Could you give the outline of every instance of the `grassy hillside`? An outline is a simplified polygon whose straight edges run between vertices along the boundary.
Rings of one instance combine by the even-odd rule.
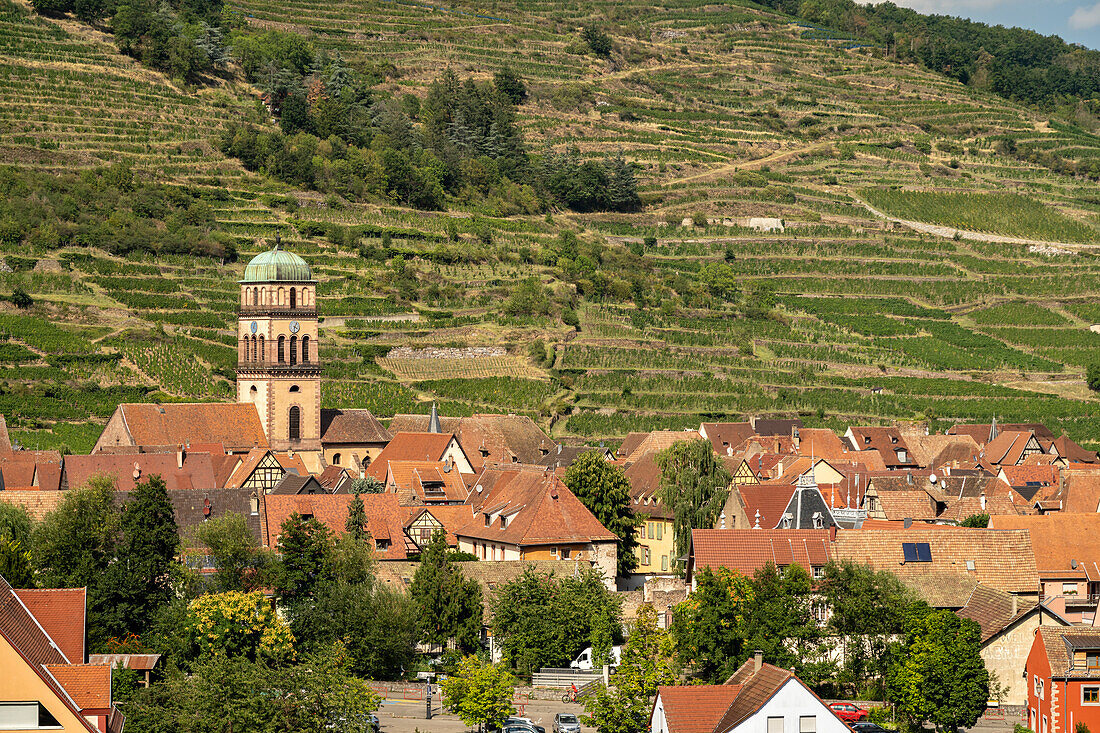
[[[1023,148],[1079,159],[1100,157],[1100,137],[917,67],[883,58],[883,52],[750,4],[549,3],[524,0],[439,5],[393,2],[232,2],[251,27],[295,32],[376,79],[375,99],[421,96],[442,69],[486,79],[506,63],[524,79],[530,95],[517,114],[530,151],[574,145],[588,158],[621,153],[634,164],[644,206],[640,212],[495,216],[491,200],[473,210],[415,211],[386,202],[356,203],[290,187],[246,170],[217,150],[218,130],[243,117],[274,128],[254,89],[232,72],[196,88],[177,84],[117,53],[108,35],[74,21],[39,19],[23,4],[0,0],[0,163],[12,166],[0,211],[0,245],[11,273],[0,274],[0,293],[23,289],[36,301],[29,311],[0,303],[0,410],[26,444],[87,450],[113,406],[124,399],[226,399],[231,393],[235,283],[245,261],[277,233],[309,261],[321,282],[326,405],[366,406],[381,414],[425,410],[437,399],[446,415],[491,410],[530,413],[562,439],[616,439],[631,430],[685,426],[746,413],[797,413],[813,424],[916,419],[1043,420],[1083,442],[1100,442],[1083,373],[1100,340],[1088,327],[1100,322],[1100,199],[1088,179],[1064,176],[1011,152]],[[167,184],[178,199],[134,231],[168,242],[155,257],[80,224],[83,191],[114,191],[110,164],[131,165],[137,187],[113,213],[109,198],[94,216],[112,222],[138,207],[146,184]],[[592,22],[611,34],[615,48],[608,60],[587,53],[579,30]],[[924,233],[878,218],[867,205],[888,216],[974,232],[979,238]],[[747,228],[749,217],[781,217],[787,231],[764,233]],[[58,223],[19,228],[30,208]],[[209,239],[198,256],[175,240]],[[1000,236],[1051,244],[1003,243]]]

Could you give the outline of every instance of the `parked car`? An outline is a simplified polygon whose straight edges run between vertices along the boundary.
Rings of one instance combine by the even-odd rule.
[[[546,733],[544,727],[537,725],[534,721],[529,718],[514,716],[510,716],[505,721],[502,727],[506,732],[510,727],[517,726],[524,726],[529,729],[529,733]]]
[[[862,721],[867,719],[868,711],[851,703],[843,702],[831,703],[829,707],[844,721],[849,722]]]
[[[506,723],[501,730],[501,733],[545,733],[541,731],[534,726],[526,723],[520,723]]]
[[[551,733],[580,733],[580,724],[576,715],[569,713],[560,713],[555,715]]]
[[[888,733],[890,732],[876,724],[866,721],[850,722],[849,727],[856,733]]]

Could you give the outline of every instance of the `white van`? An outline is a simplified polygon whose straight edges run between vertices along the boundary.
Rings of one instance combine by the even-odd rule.
[[[594,668],[592,656],[592,647],[587,647],[579,654],[577,658],[570,663],[570,668],[577,669],[584,671],[590,671]],[[611,667],[618,667],[621,661],[621,646],[614,646],[611,650]]]

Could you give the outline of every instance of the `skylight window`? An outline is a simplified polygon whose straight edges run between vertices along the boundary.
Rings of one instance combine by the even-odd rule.
[[[929,543],[902,543],[903,554],[905,562],[930,562],[932,561]]]

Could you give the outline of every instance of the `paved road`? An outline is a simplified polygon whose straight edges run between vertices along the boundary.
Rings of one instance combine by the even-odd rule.
[[[431,721],[425,719],[425,702],[419,701],[385,700],[377,714],[380,720],[382,733],[414,733],[418,730],[422,733],[466,733],[472,729],[463,723],[455,716],[448,713],[439,714],[438,707]],[[584,711],[581,705],[542,700],[531,700],[525,707],[522,714],[545,728],[547,733],[551,733],[554,714],[568,712],[579,715]],[[595,733],[593,728],[583,727],[583,733]]]

